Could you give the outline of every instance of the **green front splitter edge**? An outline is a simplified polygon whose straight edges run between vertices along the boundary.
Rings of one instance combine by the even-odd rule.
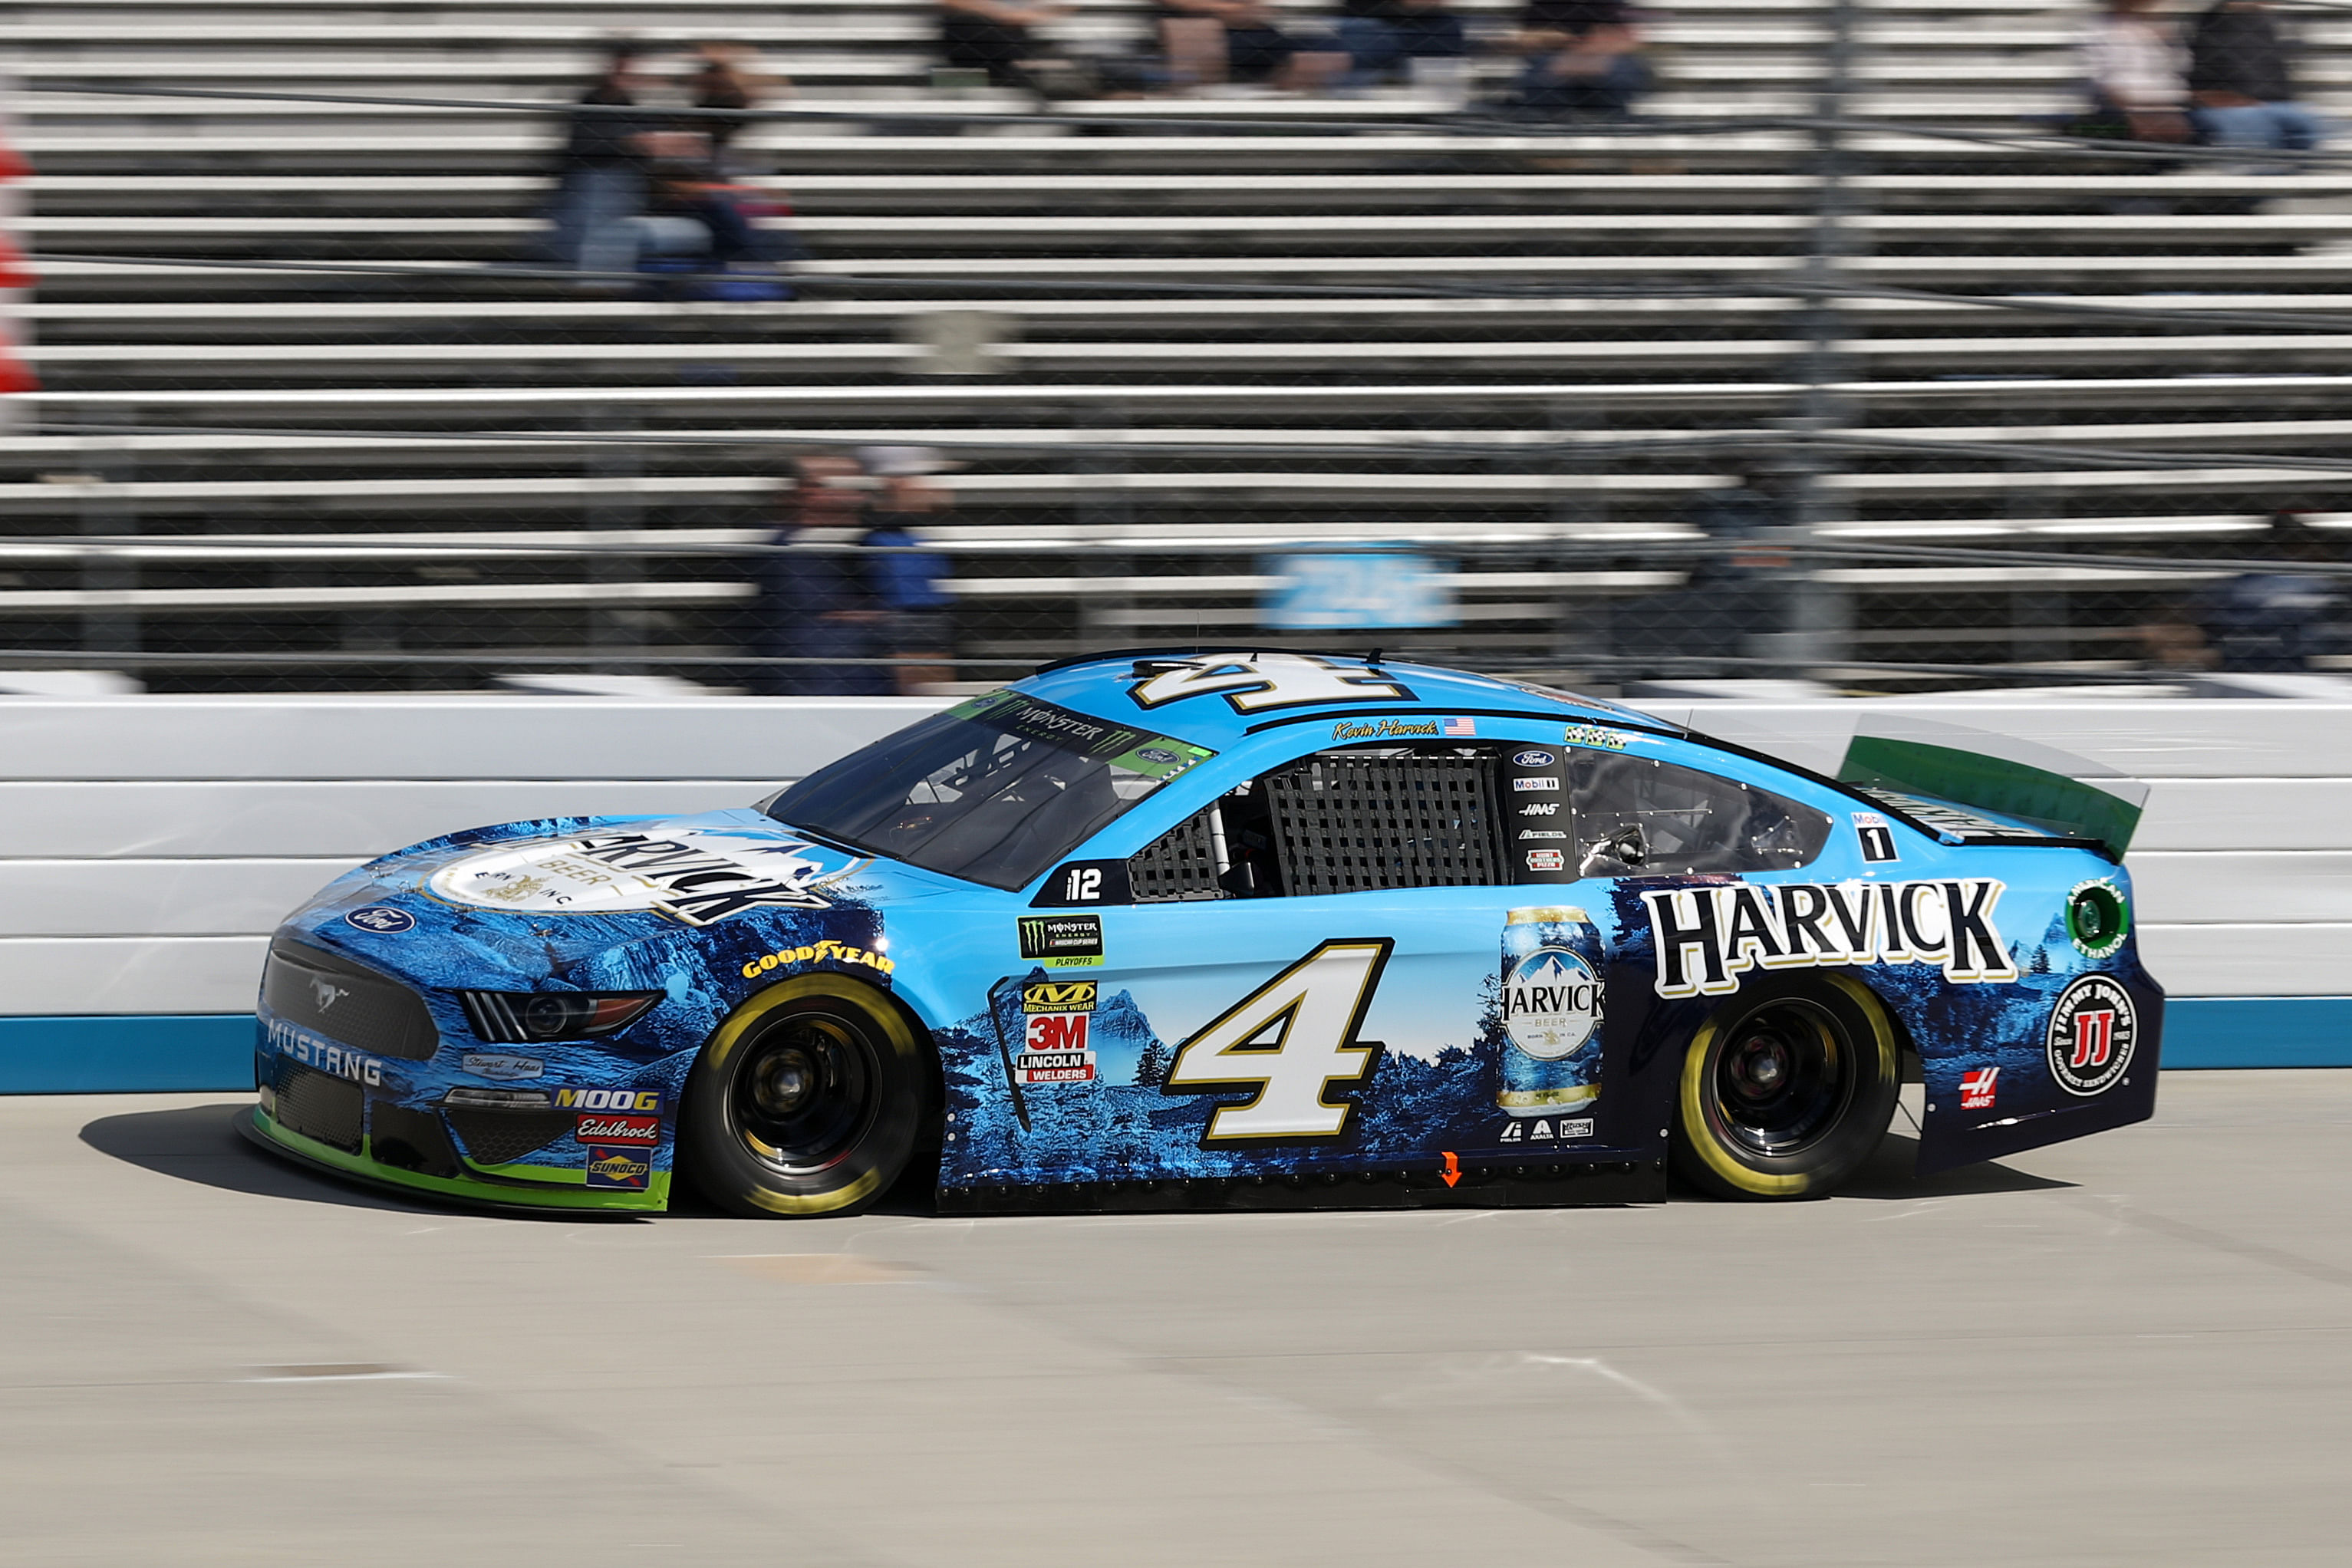
[[[576,1185],[537,1185],[522,1187],[433,1176],[383,1165],[361,1154],[355,1155],[294,1132],[276,1123],[257,1106],[235,1118],[237,1130],[247,1138],[271,1152],[334,1175],[377,1186],[421,1194],[476,1206],[539,1212],[657,1213],[667,1211],[672,1173],[653,1170],[646,1191],[594,1190]]]

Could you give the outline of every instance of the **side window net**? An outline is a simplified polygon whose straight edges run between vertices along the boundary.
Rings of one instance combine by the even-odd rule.
[[[1491,757],[1325,753],[1294,764],[1263,780],[1275,855],[1284,892],[1296,896],[1418,887],[1489,885],[1504,882],[1495,828],[1495,762]]]
[[[1231,868],[1219,865],[1218,840],[1222,836],[1222,801],[1190,817],[1129,859],[1131,897],[1138,903],[1216,899],[1229,896],[1219,878]]]

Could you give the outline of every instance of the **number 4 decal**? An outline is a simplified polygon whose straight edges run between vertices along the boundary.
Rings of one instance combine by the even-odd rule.
[[[1203,1144],[1256,1140],[1337,1138],[1346,1130],[1354,1102],[1329,1103],[1324,1097],[1330,1084],[1358,1082],[1368,1075],[1381,1047],[1355,1038],[1393,943],[1386,938],[1327,941],[1185,1041],[1178,1050],[1163,1085],[1169,1090],[1190,1091],[1250,1087],[1259,1091],[1246,1102],[1218,1107],[1203,1137]]]

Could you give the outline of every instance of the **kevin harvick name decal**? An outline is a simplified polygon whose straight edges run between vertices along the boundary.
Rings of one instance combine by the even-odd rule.
[[[1664,997],[1736,992],[1745,971],[1882,963],[1937,963],[1954,983],[2011,982],[2018,976],[1992,916],[2004,884],[1986,878],[1939,881],[1751,884],[1742,883],[1644,892],[1656,949],[1656,993]]]

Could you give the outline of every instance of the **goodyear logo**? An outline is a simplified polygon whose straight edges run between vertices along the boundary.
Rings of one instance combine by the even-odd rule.
[[[555,1105],[561,1109],[586,1111],[627,1111],[652,1113],[660,1110],[661,1096],[659,1090],[641,1090],[626,1089],[588,1089],[562,1088],[555,1090]]]
[[[1097,1006],[1097,983],[1091,980],[1064,982],[1046,981],[1025,984],[1022,989],[1022,1005],[1024,1015],[1091,1013]]]
[[[825,940],[808,946],[776,951],[743,964],[740,973],[747,979],[782,967],[829,960],[839,963],[864,965],[887,974],[895,970],[894,961],[877,952]]]

